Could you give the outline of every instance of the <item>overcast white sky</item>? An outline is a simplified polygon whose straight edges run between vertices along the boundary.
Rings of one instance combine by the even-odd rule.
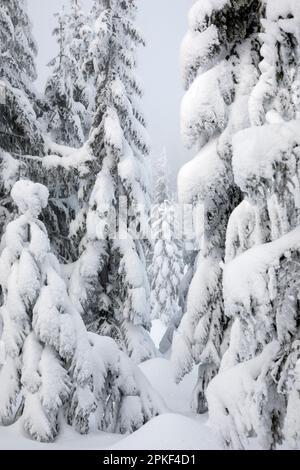
[[[188,152],[183,148],[180,137],[180,103],[183,94],[179,66],[179,48],[187,27],[187,13],[194,0],[138,0],[140,11],[138,23],[144,33],[148,46],[140,52],[139,68],[138,72],[144,85],[145,93],[143,101],[144,110],[148,123],[148,129],[151,137],[153,154],[160,153],[163,147],[166,146],[174,178],[179,168],[188,158]],[[39,78],[37,85],[42,90],[48,73],[47,63],[56,54],[56,45],[52,33],[55,23],[54,13],[58,11],[64,4],[68,5],[68,0],[28,0],[30,14],[34,25],[34,34],[39,46],[38,65]],[[83,4],[88,8],[92,0],[83,0]]]

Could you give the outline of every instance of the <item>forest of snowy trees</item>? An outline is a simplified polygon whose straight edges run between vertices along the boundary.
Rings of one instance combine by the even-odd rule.
[[[167,150],[154,156],[142,104],[143,88],[138,75],[138,52],[146,43],[138,26],[139,0],[93,0],[87,10],[83,0],[71,0],[55,16],[54,40],[58,51],[48,65],[48,77],[43,92],[36,89],[38,45],[34,38],[27,0],[0,0],[0,438],[13,430],[33,441],[48,443],[57,441],[68,426],[81,436],[103,431],[110,435],[127,435],[138,432],[165,416],[205,415],[216,448],[245,450],[257,445],[259,449],[300,448],[300,0],[191,0],[187,29],[180,51],[181,72],[184,91],[180,118],[182,143],[196,155],[179,170],[177,188],[172,183],[173,161]],[[200,430],[197,447],[206,448]],[[167,433],[173,432],[171,419]],[[159,326],[159,339],[153,332]],[[166,385],[170,372],[172,384]]]

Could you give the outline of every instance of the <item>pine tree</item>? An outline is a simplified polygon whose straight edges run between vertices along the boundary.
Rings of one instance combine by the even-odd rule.
[[[177,315],[179,310],[178,299],[178,295],[182,274],[182,267],[181,256],[176,238],[175,228],[176,208],[175,204],[171,199],[169,188],[168,173],[168,164],[165,150],[157,162],[155,181],[154,207],[152,217],[152,227],[154,243],[154,248],[151,267],[151,299],[152,319],[160,318],[167,327],[173,316]]]
[[[56,257],[52,254],[45,226],[38,218],[42,209],[46,206],[49,192],[45,186],[21,179],[13,186],[12,197],[20,213],[19,217],[8,225],[5,234],[5,247],[0,258],[0,280],[3,296],[1,311],[2,334],[0,340],[4,348],[4,361],[0,369],[0,424],[8,425],[14,422],[21,416],[24,429],[34,439],[47,442],[53,440],[59,432],[59,413],[63,411],[69,424],[73,425],[80,433],[89,432],[91,419],[99,429],[125,433],[134,431],[163,409],[162,404],[138,369],[118,349],[113,341],[88,334],[80,315],[71,303]]]
[[[211,419],[220,432],[224,445],[235,448],[246,448],[249,436],[256,436],[262,448],[272,449],[287,439],[290,446],[300,449],[299,384],[299,175],[299,39],[299,4],[292,1],[288,6],[284,2],[268,1],[262,15],[262,20],[260,77],[250,96],[249,103],[250,126],[236,135],[233,142],[233,164],[235,180],[247,197],[232,214],[227,235],[227,260],[224,272],[224,289],[226,313],[234,320],[228,351],[224,357],[220,373],[211,384],[208,390]],[[232,385],[225,393],[220,394],[221,386],[229,381]]]
[[[72,297],[83,310],[85,320],[91,330],[114,337],[135,361],[139,362],[154,355],[154,346],[147,331],[150,327],[150,315],[149,306],[150,290],[146,273],[142,239],[146,236],[144,226],[148,217],[149,205],[149,188],[145,163],[145,157],[149,151],[144,119],[138,108],[137,102],[142,92],[135,77],[136,59],[136,48],[144,42],[134,23],[137,4],[131,0],[119,1],[95,0],[92,13],[96,19],[95,26],[96,36],[91,46],[91,66],[97,79],[96,109],[94,121],[89,140],[89,146],[92,157],[88,171],[83,180],[81,195],[84,210],[79,214],[82,221],[86,210],[86,228],[82,243],[82,254],[76,265],[71,281],[71,289]],[[128,215],[122,215],[124,204],[128,210]]]
[[[182,63],[184,84],[187,91],[182,104],[182,133],[184,142],[189,149],[194,147],[200,152],[193,160],[183,167],[179,175],[179,196],[182,203],[195,205],[204,211],[204,233],[193,279],[188,294],[187,309],[180,326],[181,334],[176,337],[173,346],[173,358],[177,366],[177,381],[192,369],[193,363],[199,364],[199,373],[198,382],[194,392],[193,406],[199,413],[207,411],[205,391],[210,380],[217,374],[223,354],[227,346],[228,330],[231,324],[225,314],[222,287],[222,264],[225,253],[226,230],[230,214],[240,201],[241,194],[233,180],[232,165],[232,137],[235,132],[248,126],[249,120],[246,104],[257,76],[258,54],[257,31],[261,4],[259,0],[218,1],[205,3],[199,0],[193,5],[189,17],[189,30],[182,44]]]

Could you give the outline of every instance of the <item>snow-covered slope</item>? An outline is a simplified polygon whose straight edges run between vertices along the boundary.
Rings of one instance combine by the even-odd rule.
[[[191,396],[192,389],[196,381],[196,368],[179,385],[175,383],[172,363],[164,358],[156,358],[142,363],[140,368],[153,387],[169,405],[169,411],[153,419],[138,431],[126,437],[120,435],[101,432],[93,432],[86,436],[81,436],[68,426],[64,425],[55,443],[51,444],[43,444],[32,441],[23,433],[21,420],[11,427],[0,427],[0,449],[33,449],[37,450],[86,449],[99,450],[110,449],[114,450],[145,449],[165,450],[163,449],[185,450],[218,449],[219,445],[215,434],[207,425],[207,416],[196,416],[191,413],[187,397]]]
[[[206,418],[202,418],[198,420],[177,414],[164,414],[153,419],[135,433],[123,439],[112,446],[111,449],[118,450],[125,450],[140,449],[145,450],[149,449],[156,450],[209,450],[217,448],[216,441],[214,437],[205,424]]]

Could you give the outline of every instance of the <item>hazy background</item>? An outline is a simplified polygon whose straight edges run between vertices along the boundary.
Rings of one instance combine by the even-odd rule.
[[[164,146],[167,150],[173,182],[175,182],[178,169],[189,157],[181,142],[180,135],[180,104],[183,93],[179,65],[179,50],[181,41],[187,28],[187,13],[194,0],[138,0],[140,13],[137,21],[146,38],[147,47],[140,50],[138,72],[144,85],[145,94],[143,100],[143,107],[148,123],[148,129],[152,142],[152,154],[153,158],[161,153]],[[37,84],[38,88],[42,91],[49,72],[47,64],[56,53],[57,46],[52,34],[55,24],[54,13],[60,10],[63,5],[69,5],[68,0],[28,0],[29,10],[34,26],[34,32],[39,48],[39,52],[37,64],[39,77]],[[83,0],[83,4],[88,10],[93,0]]]

